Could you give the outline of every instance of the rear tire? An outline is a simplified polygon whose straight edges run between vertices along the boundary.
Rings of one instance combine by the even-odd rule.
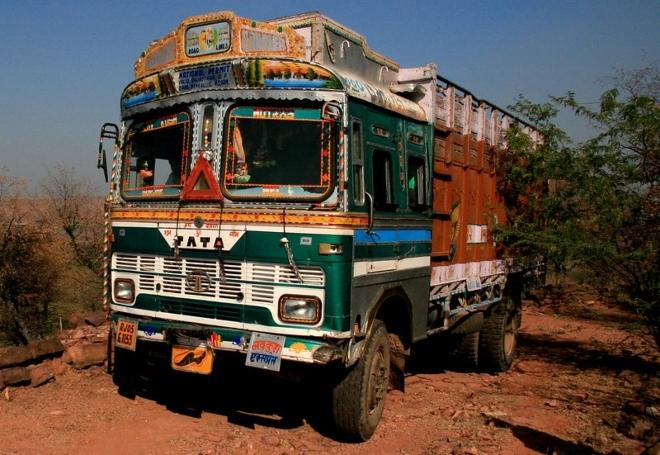
[[[385,326],[380,320],[376,320],[367,341],[363,352],[357,363],[347,371],[333,389],[332,394],[332,413],[337,430],[351,440],[366,441],[372,436],[381,418],[388,389],[390,366],[390,353],[387,332]]]
[[[479,345],[479,354],[481,366],[487,371],[498,372],[503,372],[509,369],[514,359],[517,342],[517,334],[519,323],[519,317],[512,300],[509,296],[504,296],[502,300],[495,306],[485,318],[481,331]]]

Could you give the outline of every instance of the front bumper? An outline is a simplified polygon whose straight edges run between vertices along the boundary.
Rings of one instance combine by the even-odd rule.
[[[113,333],[116,333],[117,323],[119,319],[137,322],[137,340],[142,341],[171,344],[181,337],[187,337],[202,341],[208,346],[218,351],[237,352],[247,354],[252,333],[251,331],[209,326],[203,326],[171,321],[143,318],[114,312],[111,316],[111,326]],[[334,343],[323,339],[294,336],[286,336],[281,356],[282,360],[318,364],[325,364],[344,359],[348,340],[338,340]],[[269,333],[265,329],[262,333]]]

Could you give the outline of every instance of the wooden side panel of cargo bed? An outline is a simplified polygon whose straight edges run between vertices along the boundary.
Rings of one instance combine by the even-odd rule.
[[[433,197],[432,266],[492,260],[496,257],[490,232],[495,216],[499,222],[503,222],[503,210],[496,192],[496,177],[494,171],[494,148],[484,141],[478,141],[470,136],[452,132],[436,131],[434,142]]]

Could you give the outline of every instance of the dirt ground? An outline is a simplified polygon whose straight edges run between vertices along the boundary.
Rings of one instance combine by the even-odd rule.
[[[441,343],[422,346],[411,363],[405,382],[406,392],[390,391],[382,422],[371,440],[360,445],[341,442],[332,432],[314,375],[296,375],[297,379],[284,381],[276,376],[238,366],[239,358],[220,362],[218,375],[210,378],[193,376],[173,377],[152,370],[150,381],[134,396],[122,396],[102,366],[80,371],[70,370],[56,380],[36,388],[12,388],[0,398],[0,454],[216,454],[363,453],[394,454],[579,454],[602,453],[639,454],[658,442],[660,417],[660,358],[651,338],[643,336],[637,320],[586,295],[573,294],[526,302],[516,361],[509,372],[497,375],[467,373],[453,369],[446,358],[432,354],[443,347]]]

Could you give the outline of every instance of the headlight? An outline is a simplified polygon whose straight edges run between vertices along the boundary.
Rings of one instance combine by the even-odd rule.
[[[279,316],[282,321],[307,324],[315,324],[319,322],[321,317],[321,302],[317,297],[305,296],[284,295],[279,300]]]
[[[115,301],[122,303],[133,303],[135,296],[135,289],[133,280],[127,279],[116,279],[114,282],[114,297]]]

